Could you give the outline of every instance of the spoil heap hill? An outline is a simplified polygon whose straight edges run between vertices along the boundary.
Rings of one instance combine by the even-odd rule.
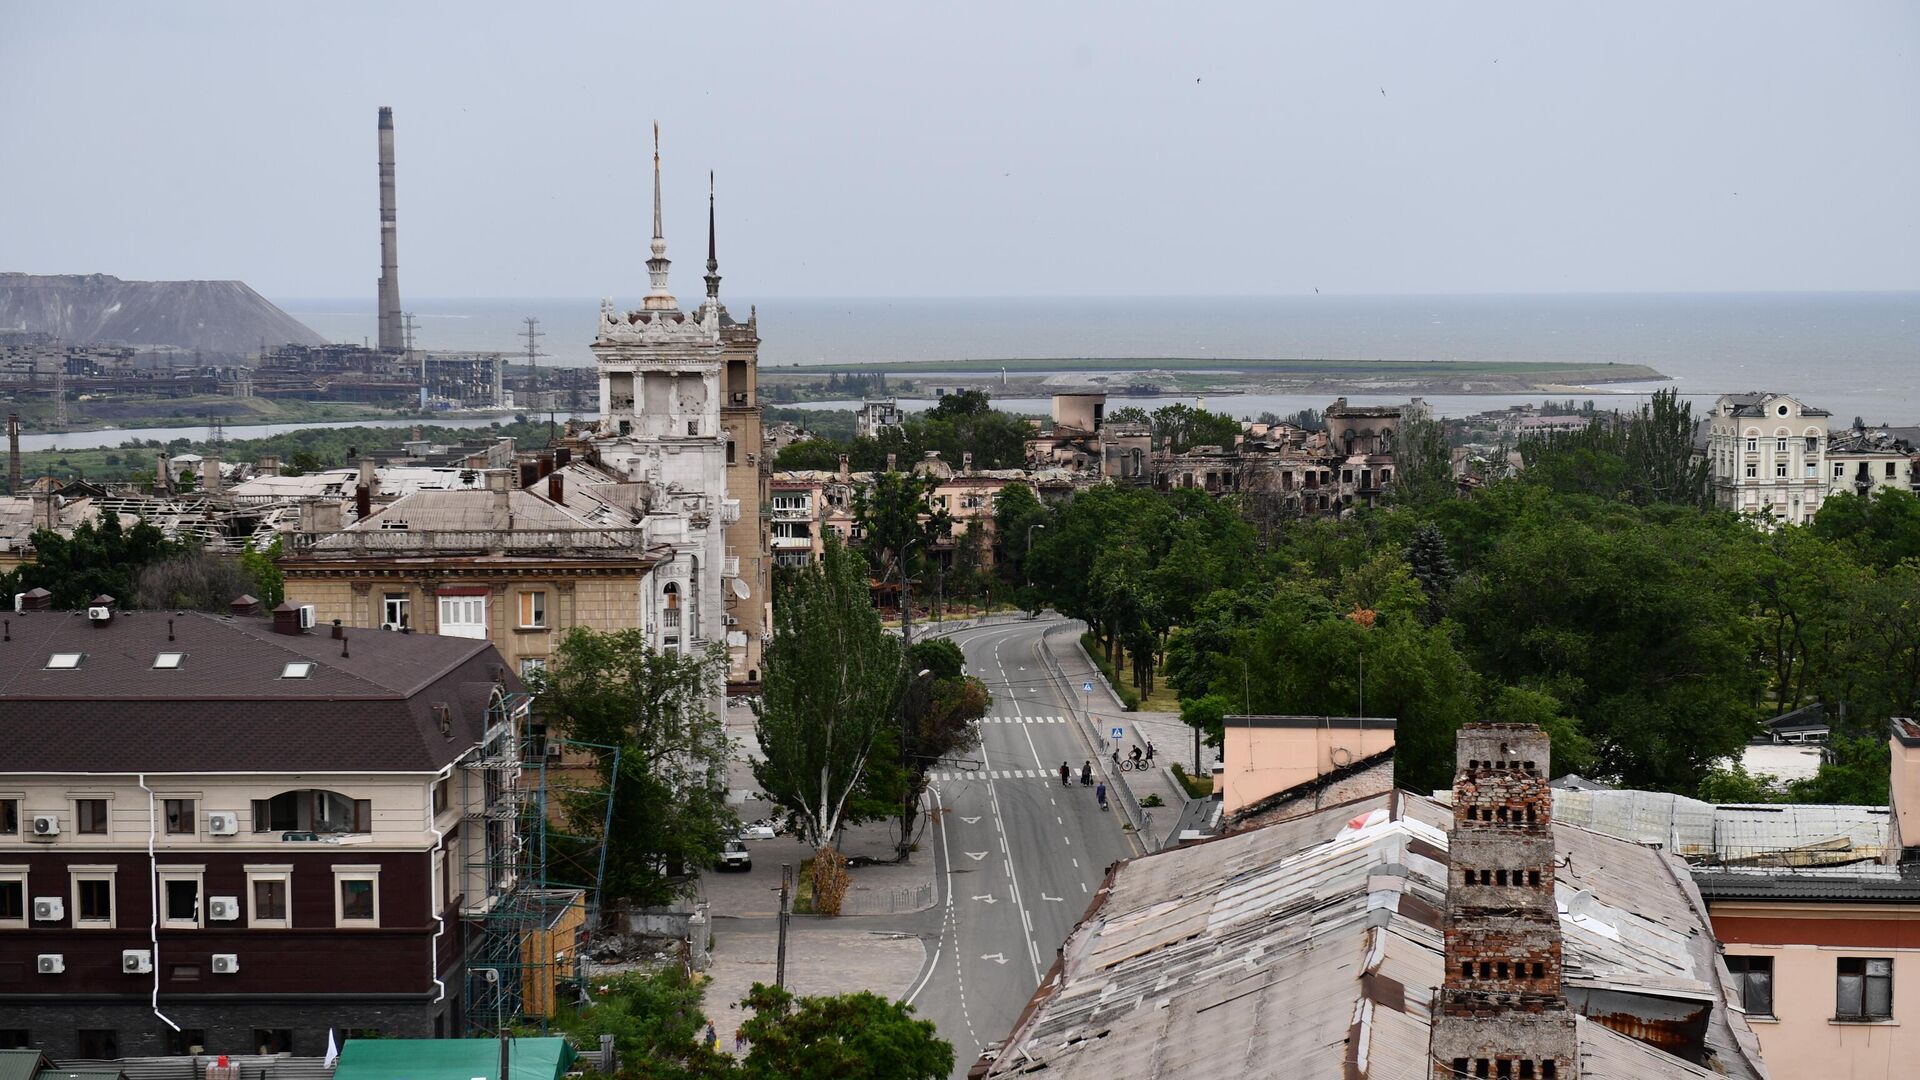
[[[191,349],[232,358],[255,354],[263,342],[269,347],[289,343],[317,345],[325,340],[240,281],[125,281],[109,275],[36,275],[0,272],[0,328],[47,332],[71,344],[110,344]]]

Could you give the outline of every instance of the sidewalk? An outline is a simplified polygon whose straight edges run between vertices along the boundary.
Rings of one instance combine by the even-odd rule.
[[[1150,740],[1155,747],[1157,768],[1142,772],[1121,772],[1117,777],[1137,801],[1157,794],[1164,806],[1142,809],[1149,816],[1145,830],[1154,848],[1165,846],[1177,824],[1188,797],[1167,766],[1178,760],[1190,772],[1193,768],[1193,729],[1181,721],[1177,712],[1128,712],[1078,641],[1084,625],[1071,620],[1066,627],[1046,636],[1048,648],[1075,691],[1078,703],[1108,748],[1113,748],[1112,729],[1121,728],[1120,751],[1124,759],[1136,744],[1144,748]],[[1220,751],[1202,743],[1199,775],[1210,776]],[[1088,682],[1094,683],[1091,694],[1079,690]]]
[[[840,850],[847,857],[889,861],[849,868],[850,887],[843,903],[843,916],[905,914],[934,905],[934,853],[925,846],[927,819],[924,813],[916,818],[919,847],[904,864],[892,862],[897,853],[897,821],[887,821],[848,826],[841,831]],[[715,918],[777,915],[780,864],[792,864],[797,879],[801,862],[813,856],[813,849],[792,835],[782,835],[771,840],[748,840],[753,867],[747,872],[707,871],[701,875],[699,894],[710,903]],[[726,710],[726,732],[735,749],[728,770],[729,803],[744,823],[778,814],[776,804],[765,798],[753,776],[748,758],[759,754],[752,710],[743,706]]]
[[[924,964],[928,950],[916,936],[897,931],[866,931],[856,922],[840,922],[802,917],[791,920],[786,968],[787,988],[799,996],[833,995],[869,990],[893,1001],[903,997]],[[777,970],[777,929],[765,926],[733,927],[723,921],[716,926],[713,960],[704,990],[704,1010],[715,1026],[722,1052],[733,1052],[735,1032],[747,1016],[736,1005],[755,982],[774,984]]]

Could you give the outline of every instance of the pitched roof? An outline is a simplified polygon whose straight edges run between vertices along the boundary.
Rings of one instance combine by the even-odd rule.
[[[1920,900],[1920,866],[1863,864],[1854,866],[1782,869],[1724,868],[1694,871],[1694,881],[1706,899],[1765,899],[1787,901],[1880,902],[1912,904]]]
[[[1063,945],[1059,958],[1001,1049],[976,1075],[1012,1076],[1043,1069],[1048,1077],[1126,1080],[1189,1075],[1273,1075],[1274,1062],[1286,1062],[1289,1077],[1426,1076],[1433,1002],[1443,974],[1448,810],[1431,799],[1394,791],[1276,824],[1115,864],[1093,907]],[[1562,905],[1567,994],[1641,995],[1679,1001],[1706,1012],[1705,1044],[1724,1076],[1756,1077],[1757,1043],[1741,1019],[1725,1007],[1716,947],[1690,882],[1663,853],[1574,827],[1556,825],[1556,890]],[[1584,1075],[1593,1080],[1655,1080],[1709,1075],[1692,1064],[1588,1022],[1579,1025]]]
[[[0,651],[0,744],[11,748],[0,762],[4,772],[434,771],[453,761],[479,740],[496,682],[507,692],[518,692],[518,682],[488,641],[371,630],[350,631],[344,644],[324,633],[274,634],[271,620],[188,613],[118,612],[101,627],[75,612],[14,613]],[[54,653],[81,653],[79,665],[67,670],[48,668]],[[181,653],[177,667],[154,667],[160,653]],[[311,664],[304,678],[284,677],[293,662]],[[438,705],[448,710],[449,734],[440,732]]]

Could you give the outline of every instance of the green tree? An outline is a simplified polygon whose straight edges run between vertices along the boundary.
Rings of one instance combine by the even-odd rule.
[[[281,536],[276,535],[270,544],[263,550],[250,545],[243,550],[239,558],[242,567],[253,583],[252,594],[270,610],[283,602],[285,598],[284,576],[277,564],[283,553]]]
[[[914,1018],[912,1007],[866,991],[834,997],[796,997],[782,989],[756,983],[743,1003],[755,1013],[740,1028],[752,1045],[740,1071],[750,1080],[942,1080],[954,1067],[953,1046],[939,1038],[933,1022]]]
[[[1920,559],[1920,496],[1895,488],[1882,488],[1869,497],[1846,493],[1831,496],[1823,502],[1812,523],[1812,532],[1821,538],[1851,548],[1862,563],[1883,568],[1911,559]]]
[[[548,726],[589,747],[600,779],[595,789],[561,790],[558,799],[573,835],[595,837],[605,848],[605,891],[642,907],[666,903],[692,886],[685,874],[710,865],[739,823],[725,802],[728,749],[723,722],[711,712],[711,698],[725,671],[726,655],[718,646],[699,656],[653,650],[641,629],[598,632],[578,627],[564,635],[546,671],[533,673],[528,681]],[[612,789],[611,828],[605,827],[608,789]],[[558,853],[567,858],[586,857],[562,844]]]
[[[736,1074],[733,1059],[707,1050],[699,1041],[706,1021],[702,1011],[702,989],[676,966],[653,972],[627,972],[596,976],[587,1004],[562,1008],[554,1018],[552,1027],[579,1045],[597,1046],[602,1035],[612,1035],[620,1065],[618,1080],[687,1080]]]
[[[85,607],[94,596],[105,594],[130,604],[135,596],[135,578],[143,567],[178,553],[183,549],[146,521],[138,519],[132,527],[124,529],[117,515],[109,510],[96,522],[82,521],[68,538],[50,530],[36,530],[32,535],[33,561],[0,576],[0,592],[10,595],[38,588],[48,589],[54,609],[71,610]]]
[[[1154,436],[1172,453],[1184,453],[1195,446],[1216,446],[1230,450],[1236,445],[1241,429],[1239,422],[1227,415],[1214,413],[1180,403],[1174,403],[1155,410],[1151,415]]]
[[[913,575],[935,543],[950,530],[950,519],[945,510],[933,507],[929,499],[939,483],[935,476],[896,472],[882,472],[875,475],[871,483],[855,492],[853,512],[865,535],[862,548],[872,569],[883,577],[891,573]]]
[[[754,763],[754,773],[765,791],[792,817],[805,839],[818,849],[830,848],[881,734],[893,725],[902,688],[902,644],[883,629],[871,602],[868,577],[861,559],[829,538],[822,560],[788,575],[774,601],[775,633],[767,648],[757,730],[764,758]]]
[[[991,411],[990,397],[984,390],[968,389],[944,395],[929,409],[924,412],[924,418],[932,420],[954,420],[964,418],[984,416]]]

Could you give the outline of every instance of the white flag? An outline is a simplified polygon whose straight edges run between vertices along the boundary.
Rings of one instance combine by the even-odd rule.
[[[335,1038],[334,1031],[330,1027],[327,1048],[323,1062],[323,1067],[332,1068],[338,1063],[339,1052]]]

